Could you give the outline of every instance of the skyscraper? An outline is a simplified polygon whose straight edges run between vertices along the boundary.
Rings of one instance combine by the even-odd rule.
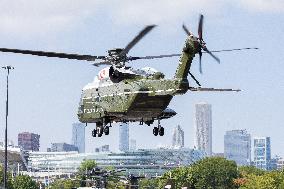
[[[212,154],[212,116],[211,105],[206,103],[199,103],[195,105],[195,145],[197,149],[202,150],[206,152],[207,156],[211,156]]]
[[[231,131],[227,131],[224,137],[224,157],[230,160],[234,160],[238,165],[250,165],[251,159],[251,138],[250,134],[248,134],[246,130],[233,130]]]
[[[39,144],[40,135],[32,133],[27,132],[23,132],[18,134],[18,146],[22,148],[23,150],[32,151],[39,151],[40,143]]]
[[[181,128],[179,124],[178,126],[174,128],[172,142],[172,147],[176,147],[180,148],[184,147],[184,132]]]
[[[136,149],[136,140],[134,139],[130,139],[130,143],[129,148],[130,151],[135,151]]]
[[[271,152],[270,137],[255,137],[254,140],[254,163],[256,167],[261,169],[268,170],[269,170],[270,166],[269,164],[271,160]]]
[[[119,128],[119,150],[121,151],[125,151],[123,152],[129,151],[129,128],[128,123],[122,123]]]
[[[85,151],[85,125],[81,123],[73,123],[72,126],[72,144],[77,147],[78,147],[79,153],[84,153]]]

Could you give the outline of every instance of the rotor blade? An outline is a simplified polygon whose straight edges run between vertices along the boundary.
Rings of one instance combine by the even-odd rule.
[[[260,48],[254,47],[250,47],[246,48],[240,48],[230,49],[216,50],[210,52],[225,52],[234,51],[249,50],[257,50]]]
[[[185,32],[188,36],[193,34],[188,30],[184,24],[183,23],[182,27]]]
[[[133,60],[144,59],[148,59],[163,58],[170,57],[181,56],[181,54],[171,54],[167,55],[163,55],[151,56],[138,57],[134,56],[132,57],[128,57],[128,60],[132,61]],[[211,53],[214,52],[225,52],[234,51],[247,50],[254,49],[258,49],[260,48],[253,47],[251,48],[242,48],[228,49],[218,50],[210,51]],[[202,53],[208,53],[208,51],[202,51]]]
[[[199,51],[199,71],[201,75],[202,73],[202,65],[201,61],[202,57],[202,51]]]
[[[203,49],[203,50],[210,55],[220,64],[220,59],[213,54],[212,55],[212,51],[211,53],[205,46]]]
[[[145,35],[153,29],[156,25],[149,25],[147,26],[132,40],[123,50],[120,54],[120,55],[127,54],[132,47],[133,49],[133,46],[137,44]]]
[[[108,61],[104,61],[100,62],[92,63],[91,65],[95,66],[99,67],[97,66],[104,65],[112,65],[112,63]]]
[[[50,57],[65,58],[70,59],[83,60],[90,61],[94,61],[97,59],[105,59],[105,56],[101,56],[83,55],[74,54],[60,53],[54,52],[38,51],[28,50],[14,49],[4,48],[0,48],[0,52],[6,52],[15,53],[26,54],[39,56]]]
[[[239,92],[242,90],[238,89],[226,89],[212,88],[206,88],[196,87],[198,88],[193,87],[189,87],[189,90],[192,91],[206,91],[221,92],[227,92],[225,91],[231,92],[229,91],[235,92]]]
[[[171,54],[167,55],[163,55],[151,56],[137,57],[128,57],[128,60],[133,61],[131,60],[144,59],[148,59],[163,58],[170,57],[181,56],[181,54]]]
[[[198,30],[199,39],[202,41],[203,39],[203,19],[204,17],[201,13],[199,21]]]
[[[196,83],[198,86],[202,86],[201,85],[199,82],[191,72],[189,72],[189,73],[192,78]]]

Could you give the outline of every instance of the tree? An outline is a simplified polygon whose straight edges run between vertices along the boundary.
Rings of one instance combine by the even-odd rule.
[[[247,176],[247,181],[244,185],[239,188],[242,189],[277,189],[275,185],[274,186],[274,182],[273,178],[270,177],[266,175],[256,176],[258,175],[256,175],[251,174]]]
[[[27,175],[20,175],[16,177],[13,182],[13,188],[16,189],[38,189],[38,186],[36,182],[31,179],[32,178]]]
[[[97,162],[96,164],[95,160],[84,160],[81,164],[79,168],[78,173],[80,175],[84,175],[90,171],[97,166]]]
[[[180,188],[186,186],[190,186],[191,184],[192,172],[191,167],[182,167],[166,172],[162,177],[158,179],[158,188],[164,188],[164,186],[169,184],[172,185],[172,188]]]
[[[142,179],[140,180],[139,181],[139,188],[144,189],[156,189],[158,186],[158,181],[160,180],[156,179]]]
[[[219,189],[232,189],[237,187],[234,183],[234,179],[238,178],[239,174],[236,163],[234,161],[226,160],[225,158],[217,157],[212,157],[210,158],[206,158],[192,165],[191,167],[192,175],[191,173],[190,184],[192,185],[196,188]]]
[[[264,175],[266,171],[255,167],[253,166],[240,166],[238,169],[241,175],[244,177],[247,175],[252,174],[257,176]]]
[[[4,171],[2,165],[0,165],[0,189],[4,184]],[[8,172],[7,189],[8,188],[9,189],[13,189],[12,178],[12,176],[10,172]]]
[[[241,184],[240,189],[280,189],[284,188],[284,176],[283,171],[273,171],[269,172],[265,172],[261,175],[253,174],[254,173],[246,175],[246,181],[242,186]]]
[[[89,179],[90,179],[90,172],[97,166],[97,162],[96,164],[95,160],[84,160],[81,164],[77,173],[78,178],[81,180],[81,184],[79,185],[84,186],[88,185],[87,184],[86,180]]]
[[[59,179],[57,180],[51,184],[49,188],[52,189],[67,189],[76,188],[80,186],[80,182],[77,180],[65,179],[63,180]]]
[[[174,188],[178,188],[185,187],[197,189],[230,189],[237,188],[234,182],[234,179],[238,178],[239,174],[236,163],[234,161],[230,161],[220,157],[212,157],[203,159],[188,167],[184,167],[175,169],[164,174],[159,180],[159,188],[163,188],[169,182]]]

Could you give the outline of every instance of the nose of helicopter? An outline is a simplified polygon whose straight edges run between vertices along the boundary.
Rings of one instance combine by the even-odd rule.
[[[166,108],[162,113],[160,117],[161,119],[165,119],[175,116],[177,113],[173,110],[169,108]]]

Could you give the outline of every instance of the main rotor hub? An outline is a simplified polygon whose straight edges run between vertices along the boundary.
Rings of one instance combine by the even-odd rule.
[[[109,50],[108,51],[108,55],[107,60],[108,60],[113,63],[117,66],[124,66],[126,61],[127,61],[127,57],[126,54],[124,54],[120,53],[124,50],[121,48],[117,48]]]

